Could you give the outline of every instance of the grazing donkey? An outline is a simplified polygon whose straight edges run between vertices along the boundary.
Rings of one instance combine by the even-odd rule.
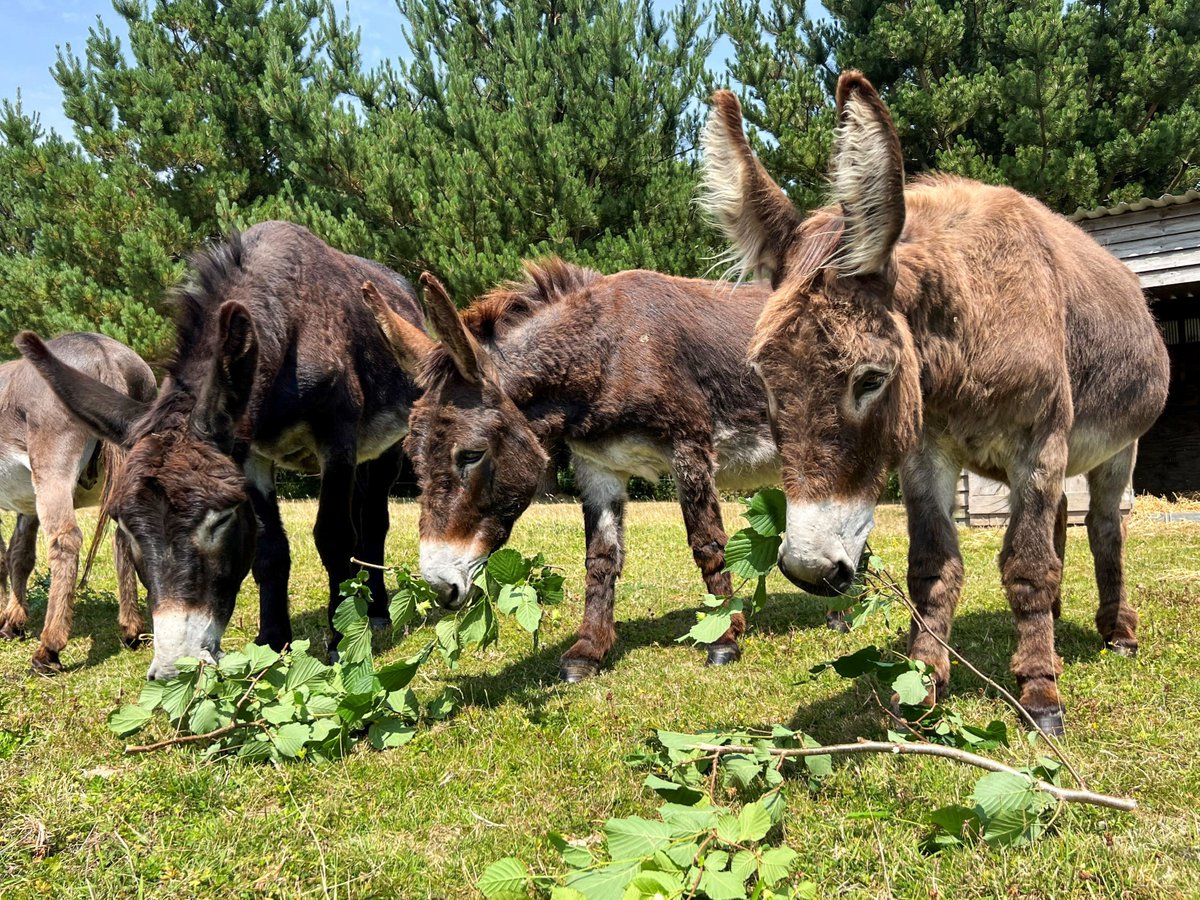
[[[623,516],[628,478],[635,475],[653,480],[668,471],[674,474],[693,556],[711,593],[728,596],[731,576],[723,571],[725,541],[716,483],[753,487],[779,479],[761,384],[744,360],[754,325],[770,292],[762,285],[733,286],[639,271],[607,276],[554,259],[527,266],[528,280],[494,290],[460,316],[440,282],[423,274],[431,323],[442,341],[439,345],[392,311],[369,284],[363,288],[404,369],[417,377],[425,392],[414,407],[406,446],[421,488],[420,570],[449,608],[466,600],[474,568],[507,540],[514,522],[531,502],[547,461],[547,447],[564,438],[571,450],[584,510],[587,573],[585,613],[576,642],[561,658],[560,676],[573,682],[595,674],[615,639],[613,594],[624,560]],[[736,661],[744,622],[739,614],[728,632],[708,648],[709,664]]]
[[[50,674],[63,671],[59,656],[70,635],[82,537],[74,510],[99,504],[120,467],[120,448],[99,441],[76,421],[27,361],[17,360],[0,364],[0,508],[19,513],[7,552],[0,539],[0,596],[7,594],[7,603],[0,617],[0,639],[22,637],[28,616],[27,585],[34,566],[39,525],[46,529],[51,582],[45,622],[31,665],[34,672]],[[129,402],[146,402],[153,398],[157,387],[150,367],[130,348],[100,334],[73,333],[54,338],[47,346],[60,358]],[[118,623],[126,646],[137,646],[142,628],[133,567],[126,538],[118,530],[114,543],[119,599]]]
[[[760,318],[750,354],[768,389],[788,500],[786,536],[778,556],[782,571],[801,588],[840,591],[849,586],[873,522],[873,509],[889,468],[899,466],[910,537],[908,588],[928,630],[913,621],[909,653],[931,666],[937,696],[946,690],[950,666],[945,647],[964,575],[952,513],[961,466],[1010,485],[1011,518],[999,559],[1002,580],[1017,621],[1018,645],[1012,663],[1024,706],[1047,731],[1061,732],[1064,714],[1056,681],[1062,666],[1053,646],[1065,539],[1064,477],[1087,472],[1092,502],[1086,523],[1101,597],[1095,624],[1106,644],[1123,653],[1135,653],[1137,617],[1125,594],[1119,498],[1131,478],[1137,440],[1161,413],[1168,386],[1168,357],[1134,275],[1073,225],[1017,191],[945,176],[921,179],[905,189],[899,138],[880,96],[859,72],[845,72],[837,86],[838,126],[831,171],[834,205],[801,217],[761,166],[743,134],[740,105],[730,92],[718,92],[704,141],[707,206],[736,249],[743,270],[771,273],[775,292]]]
[[[155,635],[155,654],[148,677],[170,677],[180,656],[215,659],[241,583],[251,566],[260,590],[260,628],[256,641],[279,650],[292,639],[287,592],[291,559],[274,489],[275,465],[322,475],[314,540],[329,577],[330,619],[339,599],[338,585],[353,573],[352,556],[381,562],[388,522],[387,495],[401,464],[398,443],[406,430],[409,409],[418,392],[412,380],[400,370],[360,292],[364,279],[373,279],[397,316],[420,328],[421,314],[410,284],[381,265],[333,250],[299,225],[268,221],[193,259],[193,280],[179,292],[176,353],[160,392],[152,404],[130,400],[74,369],[30,332],[18,337],[18,345],[72,412],[101,436],[129,448],[123,474],[114,488],[110,510],[131,543],[139,576],[147,588]],[[387,600],[380,572],[372,572],[370,614],[376,625],[387,620]]]

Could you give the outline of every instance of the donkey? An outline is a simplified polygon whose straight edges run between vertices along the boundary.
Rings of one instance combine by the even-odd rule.
[[[27,584],[34,566],[39,525],[47,531],[51,585],[43,630],[32,660],[33,672],[51,674],[63,671],[59,657],[70,635],[82,537],[74,510],[100,504],[120,465],[120,448],[99,441],[76,421],[28,362],[17,360],[0,364],[0,508],[18,513],[7,551],[0,539],[0,596],[8,595],[0,621],[0,638],[13,639],[23,636],[28,616]],[[99,334],[71,333],[56,338],[47,345],[56,355],[129,402],[148,402],[156,393],[156,382],[150,367],[132,350],[113,339]],[[119,599],[118,621],[125,646],[138,647],[142,628],[134,571],[127,539],[119,531],[113,536]]]
[[[406,446],[421,489],[420,568],[445,605],[454,609],[466,600],[475,568],[507,540],[514,523],[531,501],[547,462],[547,448],[564,439],[570,448],[583,503],[586,549],[586,605],[577,640],[562,656],[559,676],[571,683],[595,674],[615,640],[614,593],[624,560],[623,518],[628,478],[635,475],[654,480],[667,471],[674,474],[692,553],[710,593],[729,596],[731,576],[723,571],[725,541],[716,483],[745,488],[779,480],[762,387],[745,363],[745,351],[769,292],[764,285],[732,286],[635,270],[610,276],[552,259],[526,266],[528,279],[493,290],[460,316],[444,287],[428,273],[422,276],[430,319],[440,344],[392,312],[370,284],[363,289],[401,364],[426,390],[413,409]],[[739,613],[728,631],[708,648],[708,663],[719,665],[737,660],[744,622]]]
[[[126,398],[74,368],[28,331],[17,338],[19,347],[71,411],[100,436],[129,448],[125,468],[112,493],[111,512],[130,543],[139,575],[148,592],[155,633],[155,653],[148,678],[170,678],[181,655],[214,660],[241,584],[251,567],[260,590],[260,629],[255,640],[279,650],[292,639],[287,594],[291,556],[273,485],[276,465],[322,475],[314,539],[329,580],[329,622],[339,600],[338,585],[353,573],[352,556],[381,563],[388,523],[387,494],[401,464],[399,447],[418,388],[400,368],[360,295],[364,279],[373,279],[392,312],[419,330],[422,321],[415,295],[406,280],[378,264],[333,250],[299,225],[267,221],[192,259],[193,279],[178,292],[177,347],[162,388],[152,404]],[[381,573],[372,571],[369,612],[375,625],[387,622],[387,600]]]
[[[998,565],[1016,620],[1019,640],[1012,664],[1023,706],[1047,732],[1063,731],[1063,706],[1056,683],[1062,664],[1053,647],[1065,540],[1064,477],[1087,472],[1091,498],[1086,524],[1101,599],[1095,623],[1105,643],[1120,653],[1135,653],[1137,616],[1127,599],[1122,560],[1124,536],[1118,501],[1132,474],[1137,440],[1159,416],[1168,390],[1168,356],[1134,275],[1072,224],[1014,190],[946,176],[924,177],[906,188],[899,139],[885,104],[861,72],[843,72],[837,86],[838,124],[831,168],[832,205],[801,217],[750,150],[735,95],[718,91],[705,136],[706,207],[734,246],[743,270],[769,273],[775,291],[759,321],[749,355],[768,389],[788,501],[786,536],[779,553],[780,570],[804,590],[842,591],[850,584],[873,521],[873,509],[889,468],[899,466],[910,538],[907,584],[919,616],[910,627],[909,654],[929,665],[935,682],[927,703],[946,692],[950,667],[945,646],[964,576],[952,512],[960,467],[1009,484],[1011,515]]]

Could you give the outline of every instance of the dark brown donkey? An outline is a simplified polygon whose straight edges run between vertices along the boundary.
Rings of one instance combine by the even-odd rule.
[[[1034,200],[1009,189],[948,177],[925,178],[905,188],[899,139],[885,106],[861,73],[847,72],[838,80],[838,125],[831,175],[834,204],[802,218],[763,169],[743,136],[740,106],[732,93],[718,92],[705,138],[707,206],[735,247],[744,269],[771,273],[776,291],[759,321],[751,355],[770,393],[789,506],[780,569],[804,589],[844,590],[852,579],[889,466],[899,466],[909,528],[908,589],[929,630],[912,623],[909,653],[931,665],[938,695],[948,687],[949,658],[940,641],[947,640],[964,573],[952,513],[960,467],[1009,484],[1012,515],[999,559],[1002,580],[1017,621],[1018,645],[1012,663],[1024,706],[1046,730],[1061,731],[1063,723],[1054,637],[1065,543],[1064,477],[1087,472],[1091,498],[1087,526],[1100,595],[1096,624],[1104,642],[1122,653],[1135,653],[1137,616],[1126,597],[1119,498],[1130,480],[1137,441],[1163,408],[1168,384],[1168,357],[1134,275],[1081,231]]]
[[[215,658],[240,585],[251,566],[260,590],[260,628],[256,641],[279,649],[291,640],[287,592],[291,558],[273,487],[275,465],[322,475],[314,540],[329,577],[330,615],[338,600],[338,584],[352,574],[351,556],[380,562],[388,523],[387,494],[399,467],[399,444],[417,388],[398,366],[360,292],[364,279],[374,280],[393,311],[418,329],[422,318],[410,285],[383,266],[335,251],[300,226],[268,221],[193,259],[193,280],[180,291],[176,352],[159,395],[151,405],[130,400],[70,366],[30,332],[17,338],[21,350],[37,367],[69,409],[99,435],[129,447],[124,472],[114,488],[110,511],[131,542],[140,578],[147,587],[155,635],[155,656],[148,677],[169,677],[179,656]],[[382,578],[373,573],[370,613],[376,624],[386,620],[387,608]]]
[[[44,528],[47,538],[51,584],[44,624],[31,667],[37,672],[50,673],[62,671],[59,657],[70,635],[82,537],[74,510],[99,504],[120,463],[120,449],[99,441],[71,415],[28,362],[20,360],[0,364],[0,508],[19,513],[7,550],[0,539],[0,597],[7,595],[7,603],[0,617],[0,638],[11,639],[23,636],[28,614],[26,590],[35,562],[38,529]],[[112,339],[98,334],[74,333],[57,337],[47,345],[58,357],[132,402],[147,402],[155,396],[156,384],[150,368],[134,351]],[[137,600],[136,579],[125,536],[117,531],[114,543],[119,599],[118,621],[126,646],[136,646],[143,627]]]
[[[369,285],[363,287],[404,368],[418,377],[426,392],[414,407],[406,446],[421,486],[420,570],[448,607],[465,601],[475,567],[507,540],[514,522],[531,502],[547,461],[546,447],[564,438],[570,448],[583,501],[586,540],[586,607],[577,642],[562,656],[560,675],[569,682],[595,674],[614,641],[614,594],[624,557],[623,518],[628,478],[635,475],[654,480],[667,471],[674,475],[692,551],[710,593],[728,596],[731,576],[724,572],[724,535],[716,485],[753,486],[777,481],[778,470],[761,384],[745,362],[745,352],[768,293],[765,285],[729,285],[635,271],[607,276],[554,259],[527,267],[529,280],[493,291],[460,316],[442,286],[430,275],[423,276],[431,322],[443,343],[437,344],[392,312]],[[732,628],[707,651],[712,665],[736,660],[743,623],[739,615]]]

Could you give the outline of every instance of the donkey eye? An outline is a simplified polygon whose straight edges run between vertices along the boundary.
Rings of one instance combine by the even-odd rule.
[[[858,379],[854,386],[854,396],[857,401],[882,389],[888,380],[888,373],[882,371],[874,370],[867,372]]]
[[[478,463],[485,457],[485,450],[459,450],[456,454],[455,460],[456,464],[459,469],[466,469]]]

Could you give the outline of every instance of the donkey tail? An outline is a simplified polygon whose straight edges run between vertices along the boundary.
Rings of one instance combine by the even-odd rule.
[[[109,507],[112,490],[124,462],[124,451],[120,446],[103,440],[99,446],[100,461],[103,472],[103,484],[97,521],[78,584],[78,590],[82,591],[86,586],[97,552],[110,520]]]

